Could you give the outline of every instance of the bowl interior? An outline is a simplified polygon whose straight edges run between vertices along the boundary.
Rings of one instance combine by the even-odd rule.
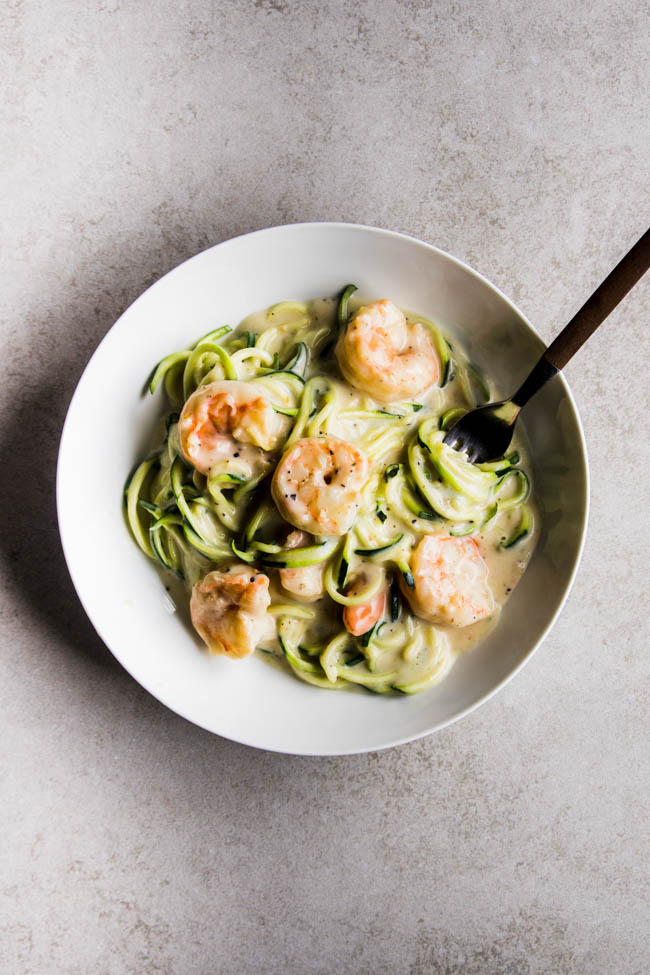
[[[82,377],[70,407],[61,442],[57,480],[59,523],[67,562],[80,599],[102,639],[133,677],[166,705],[197,724],[229,738],[263,748],[303,754],[336,754],[381,748],[418,737],[446,725],[491,695],[519,668],[542,639],[560,609],[574,575],[583,542],[587,504],[587,473],[583,437],[573,401],[563,378],[555,378],[526,409],[525,426],[532,448],[534,485],[542,516],[541,537],[527,571],[506,605],[498,625],[481,646],[460,658],[441,686],[417,696],[388,698],[365,693],[332,693],[313,688],[255,657],[239,663],[209,656],[179,613],[170,613],[165,587],[153,564],[138,551],[125,528],[120,501],[126,475],[148,447],[154,423],[161,411],[160,398],[141,395],[144,382],[155,361],[222,323],[235,324],[249,312],[288,298],[305,299],[335,293],[352,280],[363,295],[383,297],[433,318],[464,343],[473,358],[505,392],[515,389],[544,346],[517,309],[479,274],[435,248],[402,235],[346,224],[303,224],[265,230],[218,245],[178,267],[148,290],[126,311],[99,346]]]

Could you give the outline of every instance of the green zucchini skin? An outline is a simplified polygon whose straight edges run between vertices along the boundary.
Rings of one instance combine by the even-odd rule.
[[[360,684],[367,690],[377,693],[384,693],[391,690],[391,682],[395,677],[396,673],[380,674],[373,673],[367,670],[352,668],[346,665],[338,665],[337,670],[338,676],[352,683]]]
[[[228,557],[229,553],[205,541],[198,533],[194,532],[190,525],[185,521],[182,527],[185,538],[192,547],[208,560],[212,562],[219,562]]]
[[[409,412],[416,413],[420,411],[424,408],[423,404],[413,403],[405,403],[401,406],[407,408],[408,413],[398,412],[384,408],[373,411],[376,416],[385,416],[397,419],[403,419],[407,416]]]
[[[362,654],[358,654],[350,659],[344,662],[346,667],[352,667],[357,665],[366,661],[366,657]]]
[[[181,564],[172,554],[170,550],[166,547],[161,533],[164,529],[168,530],[173,527],[182,526],[182,519],[177,515],[167,515],[159,519],[152,524],[149,530],[149,535],[151,546],[156,557],[163,567],[169,570],[180,579],[184,580],[184,573]]]
[[[393,578],[391,581],[389,592],[389,606],[391,622],[395,622],[399,619],[401,607],[399,585],[397,579]]]
[[[337,310],[337,324],[340,331],[347,325],[349,315],[348,311],[349,299],[358,289],[356,285],[352,284],[348,284],[343,290],[340,297]]]
[[[171,428],[180,418],[180,414],[177,412],[172,412],[167,415],[165,420],[165,424],[166,434],[168,435]]]
[[[256,563],[257,559],[256,555],[252,553],[239,549],[236,544],[234,539],[232,539],[230,545],[233,553],[237,558],[246,563],[252,565]]]
[[[398,545],[404,537],[404,533],[401,533],[387,544],[373,548],[359,548],[355,549],[355,554],[363,557],[370,558],[388,551]]]
[[[348,577],[354,542],[354,538],[353,533],[348,533],[343,544],[336,580],[337,587],[339,591],[343,591]]]
[[[506,471],[500,479],[498,483],[499,489],[508,478],[513,477],[519,481],[520,486],[518,492],[511,497],[498,501],[500,510],[507,510],[516,507],[525,503],[529,496],[530,492],[530,482],[525,472],[519,468],[512,467]]]
[[[509,537],[502,539],[498,546],[499,550],[506,550],[511,548],[530,535],[534,526],[534,520],[530,507],[523,505],[519,523],[513,532]]]
[[[395,563],[400,572],[407,587],[411,589],[415,589],[415,583],[414,578],[409,565],[405,562],[400,560]]]
[[[304,660],[299,653],[294,652],[289,646],[288,642],[284,639],[282,635],[278,635],[278,641],[282,650],[286,657],[294,668],[316,676],[325,677],[322,667],[319,664]]]
[[[314,545],[291,549],[285,549],[273,554],[262,553],[260,560],[263,565],[275,568],[294,568],[305,567],[318,564],[330,558],[339,546],[339,539],[332,539]]]
[[[440,359],[441,371],[439,383],[440,388],[444,388],[454,377],[454,360],[452,356],[452,346],[442,337],[436,342],[439,359]]]
[[[440,416],[438,425],[440,430],[446,431],[448,429],[463,416],[467,414],[467,410],[461,407],[453,407],[446,411]]]
[[[346,582],[349,569],[349,564],[348,560],[342,557],[339,568],[339,571],[337,577],[337,585],[340,590],[343,590]]]
[[[285,369],[278,369],[276,370],[271,370],[264,375],[271,377],[274,377],[280,379],[285,378],[289,378],[293,380],[299,380],[304,386],[305,382],[305,379],[296,373]]]
[[[360,640],[362,647],[367,648],[372,639],[373,636],[376,631],[379,624],[375,622],[372,627],[363,634],[361,636]]]
[[[292,355],[287,363],[283,368],[283,372],[291,373],[304,381],[310,358],[308,346],[303,342],[297,344]]]

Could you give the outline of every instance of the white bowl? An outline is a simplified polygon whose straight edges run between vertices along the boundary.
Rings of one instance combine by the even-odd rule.
[[[324,223],[283,226],[253,233],[216,245],[173,270],[148,290],[120,317],[91,358],[73,397],[62,434],[57,475],[58,521],[68,567],[82,604],[101,638],[136,680],[169,708],[204,728],[241,743],[281,752],[315,755],[358,753],[403,743],[442,728],[485,702],[521,668],[554,623],[572,584],[583,545],[588,507],[588,479],[584,439],[574,403],[564,378],[554,378],[525,410],[525,424],[532,445],[535,492],[542,514],[541,536],[529,567],[505,607],[498,625],[481,645],[460,658],[439,687],[412,697],[330,692],[310,686],[254,657],[239,662],[210,656],[179,614],[169,615],[163,585],[154,565],[139,552],[129,535],[122,515],[122,493],[126,474],[147,449],[154,423],[161,411],[160,397],[142,397],[143,382],[156,361],[221,323],[237,324],[247,313],[284,299],[306,299],[335,293],[351,280],[365,296],[389,296],[398,304],[434,318],[464,343],[471,356],[504,391],[513,391],[541,352],[543,343],[517,308],[484,278],[463,263],[429,245],[400,234],[357,225]]]

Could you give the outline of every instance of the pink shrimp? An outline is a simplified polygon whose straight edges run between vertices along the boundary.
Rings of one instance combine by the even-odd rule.
[[[292,525],[316,535],[343,535],[349,530],[361,506],[361,492],[369,478],[369,463],[365,454],[355,446],[337,438],[329,436],[306,438],[295,441],[282,457],[275,471],[271,486],[271,493],[282,516]]]
[[[234,564],[227,570],[210,572],[193,587],[190,603],[191,618],[195,628],[212,654],[222,654],[235,658],[244,657],[252,653],[261,639],[272,633],[274,621],[267,611],[271,600],[268,592],[269,577],[243,564]]]
[[[341,371],[349,383],[381,402],[386,403],[408,397],[417,397],[434,385],[440,375],[440,364],[427,329],[420,324],[408,324],[402,311],[387,298],[359,309],[338,341],[336,353]]]
[[[264,458],[265,454],[276,446],[287,429],[287,418],[275,411],[272,399],[266,389],[259,384],[230,380],[222,380],[198,388],[186,401],[179,420],[180,447],[187,461],[203,474],[207,474],[216,463],[238,455],[249,461]]]
[[[414,582],[414,588],[409,587],[401,577],[400,585],[415,614],[431,622],[442,622],[459,627],[468,626],[488,616],[495,608],[494,598],[488,583],[488,569],[475,539],[468,537],[455,537],[443,535],[428,535],[422,539],[411,555],[410,566]]]
[[[369,631],[385,614],[388,588],[384,586],[367,602],[359,605],[345,606],[342,614],[344,626],[352,635],[359,636]],[[365,583],[365,578],[358,577],[348,590],[346,595],[354,595],[356,587]]]

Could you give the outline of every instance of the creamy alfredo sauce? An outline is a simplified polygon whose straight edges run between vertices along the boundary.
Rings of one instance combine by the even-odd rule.
[[[469,626],[461,627],[423,621],[411,613],[405,599],[398,622],[386,620],[364,652],[376,676],[390,675],[390,685],[417,691],[438,682],[445,675],[457,655],[474,647],[496,625],[503,604],[523,574],[537,540],[539,515],[529,498],[526,503],[533,523],[527,535],[507,549],[500,546],[515,533],[521,514],[519,506],[501,511],[473,534],[489,572],[488,581],[496,606],[488,618]],[[403,534],[399,547],[390,551],[391,563],[398,554],[408,562],[411,551],[425,534],[448,534],[451,522],[423,520],[410,511],[401,517],[390,503],[391,481],[386,481],[384,472],[394,464],[405,464],[405,446],[416,428],[429,418],[438,418],[453,407],[472,408],[472,386],[469,372],[463,385],[457,376],[442,389],[436,386],[412,401],[423,406],[398,421],[398,442],[381,451],[381,436],[396,422],[385,417],[370,419],[354,415],[358,412],[397,411],[397,404],[381,405],[343,381],[330,341],[320,341],[321,356],[310,364],[307,376],[322,375],[334,380],[336,406],[321,430],[309,430],[309,435],[330,434],[364,448],[379,443],[378,455],[371,457],[373,470],[365,496],[363,527],[370,536],[364,541],[379,545]],[[287,622],[287,634],[295,634],[295,644],[307,648],[322,646],[342,631],[340,607],[328,595],[304,605],[314,615],[309,621]],[[263,309],[247,317],[241,324],[239,331],[261,333],[274,326],[278,331],[277,341],[268,348],[280,348],[300,312],[282,311],[275,323],[273,313]],[[308,302],[310,322],[316,332],[334,335],[336,327],[336,303],[330,298]],[[272,604],[288,603],[288,593],[281,587],[278,572],[269,570]],[[521,456],[518,465],[530,475],[529,453],[521,433],[516,435],[511,448]],[[264,640],[263,656],[284,658],[278,639]],[[455,339],[452,352],[461,373],[468,361]],[[382,523],[375,518],[378,493],[388,501],[381,504],[386,518]],[[518,490],[515,478],[509,488],[504,485],[504,499]],[[365,302],[353,299],[350,303],[351,314]],[[423,322],[419,316],[405,312],[408,322]],[[377,679],[377,690],[387,688]]]

